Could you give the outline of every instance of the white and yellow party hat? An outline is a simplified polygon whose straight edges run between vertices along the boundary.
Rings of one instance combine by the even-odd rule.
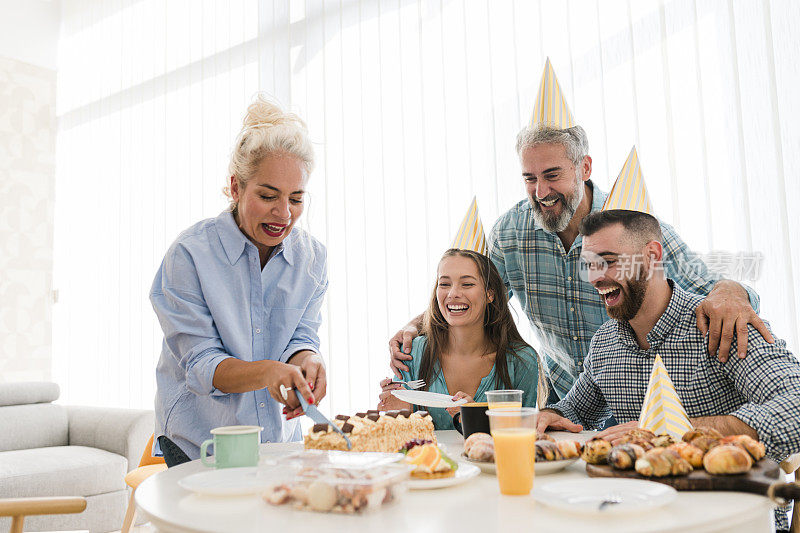
[[[638,155],[634,145],[602,208],[603,211],[612,210],[625,210],[642,212],[650,215],[655,216],[640,167]]]
[[[487,251],[487,246],[483,228],[478,211],[477,200],[475,196],[470,205],[464,218],[461,223],[450,248],[470,250],[486,255]]]
[[[686,432],[693,428],[678,396],[660,355],[657,355],[654,363],[639,420],[639,427],[651,431],[656,434],[668,434],[677,440],[681,439]]]
[[[547,57],[532,116],[528,128],[533,129],[541,125],[546,125],[558,129],[565,129],[575,126],[575,121],[562,92],[549,58]]]

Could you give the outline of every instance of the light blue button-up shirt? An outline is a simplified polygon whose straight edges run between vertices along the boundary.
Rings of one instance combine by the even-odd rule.
[[[224,393],[213,387],[213,378],[217,365],[226,358],[235,357],[244,361],[272,360],[284,362],[300,350],[319,351],[318,329],[321,323],[321,307],[328,284],[325,246],[296,226],[275,250],[262,271],[258,250],[238,228],[231,213],[227,210],[215,218],[202,221],[183,232],[169,248],[152,285],[150,298],[165,336],[156,373],[155,436],[167,435],[192,459],[199,458],[199,447],[212,428],[230,425],[258,425],[263,427],[262,442],[298,440],[301,436],[298,421],[283,421],[282,406],[273,400],[266,389],[242,393]]]

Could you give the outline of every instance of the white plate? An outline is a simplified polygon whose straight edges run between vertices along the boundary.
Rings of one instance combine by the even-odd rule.
[[[549,506],[571,513],[608,514],[621,514],[636,513],[667,505],[677,497],[677,491],[670,486],[646,480],[628,479],[596,479],[565,480],[549,483],[534,489],[533,495],[536,500]],[[614,494],[621,499],[620,503],[604,506],[603,511],[599,509],[600,503]]]
[[[210,470],[194,474],[178,480],[178,485],[186,490],[196,493],[211,496],[231,496],[251,494],[257,493],[267,488],[272,480],[262,471],[260,475],[258,467],[242,467]]]
[[[535,475],[546,475],[559,472],[579,459],[577,458],[565,459],[567,460],[536,462],[535,465]],[[471,464],[478,466],[482,472],[493,474],[496,474],[496,464],[493,462],[484,462],[471,460],[462,451],[461,459],[467,461]]]
[[[535,462],[535,475],[546,475],[558,472],[562,470],[577,461],[577,457],[573,458],[554,461],[543,461]]]
[[[410,477],[408,483],[408,489],[435,489],[457,485],[463,483],[479,474],[481,470],[476,466],[471,464],[459,463],[459,467],[456,471],[453,477],[429,479],[417,479]]]
[[[436,393],[426,391],[408,390],[401,389],[391,391],[393,395],[402,401],[416,405],[431,407],[444,408],[455,407],[467,403],[467,399],[463,398],[457,401],[452,401],[452,395]]]
[[[476,461],[471,459],[462,451],[461,459],[469,463],[478,467],[481,471],[485,473],[496,474],[496,465],[494,462],[482,461]]]

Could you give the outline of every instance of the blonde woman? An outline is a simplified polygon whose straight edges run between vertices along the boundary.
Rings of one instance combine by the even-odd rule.
[[[309,175],[313,168],[313,150],[303,121],[259,95],[247,110],[242,129],[235,142],[229,166],[229,186],[224,189],[231,201],[230,207],[215,218],[204,220],[182,232],[167,252],[152,285],[150,298],[165,336],[156,373],[156,452],[162,452],[169,467],[199,457],[199,446],[212,428],[227,425],[262,425],[262,442],[296,440],[301,437],[298,421],[287,421],[301,413],[291,389],[296,388],[311,403],[316,403],[326,394],[326,373],[319,351],[320,308],[328,285],[325,246],[295,225],[303,212]]]

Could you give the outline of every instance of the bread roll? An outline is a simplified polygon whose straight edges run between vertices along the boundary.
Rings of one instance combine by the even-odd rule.
[[[654,433],[646,429],[640,428],[630,430],[622,436],[620,440],[624,443],[642,440],[650,442],[656,437]]]
[[[559,451],[564,459],[568,459],[573,458],[580,457],[583,450],[582,444],[576,441],[572,440],[562,440],[555,443]]]
[[[686,432],[683,436],[683,441],[690,442],[696,438],[702,436],[712,437],[718,439],[722,438],[722,434],[714,428],[706,427],[698,427]]]
[[[614,469],[625,470],[633,469],[637,459],[644,457],[646,452],[642,447],[636,444],[628,443],[614,446],[609,453],[608,462]]]
[[[654,447],[668,447],[671,445],[676,443],[675,439],[671,435],[667,434],[661,434],[657,436],[651,441]]]
[[[482,462],[494,462],[495,458],[495,453],[493,441],[480,440],[474,443],[470,448],[470,451],[466,454],[470,460]]]
[[[751,467],[753,463],[752,459],[749,453],[739,446],[731,444],[722,444],[709,451],[703,458],[703,464],[707,472],[714,474],[737,474],[747,472]]]
[[[720,439],[720,444],[733,444],[741,447],[747,451],[750,454],[754,461],[758,461],[765,456],[765,445],[758,441],[747,435],[734,435],[730,436],[727,436]]]
[[[682,441],[671,445],[667,449],[677,452],[679,456],[686,460],[693,468],[701,468],[703,464],[704,451],[696,446],[687,442]]]
[[[647,452],[644,456],[636,461],[635,466],[636,471],[642,475],[649,477],[661,477],[671,475],[684,475],[692,471],[692,466],[684,459],[680,457],[676,451],[665,448],[655,448]]]
[[[606,464],[607,462],[608,455],[612,447],[610,443],[603,439],[595,437],[585,443],[582,458],[585,462],[592,464]]]
[[[467,456],[469,456],[471,447],[478,442],[490,442],[493,446],[493,441],[491,436],[486,433],[477,432],[472,434],[465,440],[464,445],[464,451]]]
[[[535,461],[539,462],[544,461],[551,461],[560,460],[564,458],[555,442],[544,440],[535,441]]]

